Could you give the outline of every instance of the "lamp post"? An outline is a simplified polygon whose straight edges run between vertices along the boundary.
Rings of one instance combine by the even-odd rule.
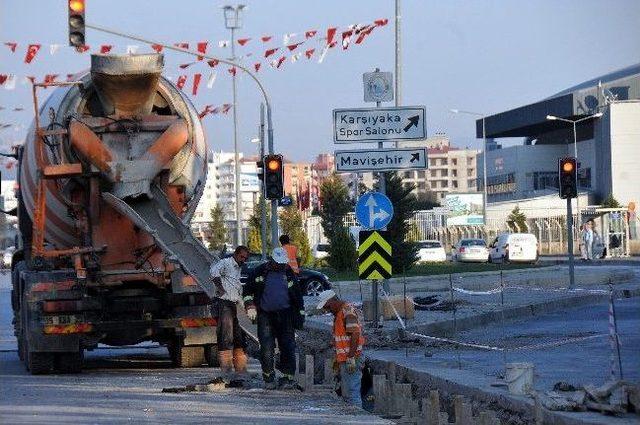
[[[486,225],[487,196],[487,160],[486,156],[487,154],[485,115],[481,113],[456,109],[450,109],[450,112],[457,114],[464,114],[481,117],[482,121],[483,143],[483,208],[483,219]]]
[[[574,156],[577,164],[578,162],[577,138],[576,125],[579,123],[590,119],[602,117],[603,113],[598,111],[598,113],[587,116],[577,120],[572,120],[559,117],[552,115],[547,115],[545,119],[552,121],[561,121],[572,124],[573,129],[574,145]],[[576,199],[576,207],[578,218],[578,223],[581,224],[581,212],[579,206],[579,193]],[[576,187],[578,191],[579,191],[579,185],[578,174],[576,171]]]
[[[236,75],[235,71],[232,75],[233,119],[233,132],[235,160],[235,187],[236,209],[236,237],[237,245],[242,245],[242,213],[241,202],[242,204],[240,185],[240,168],[238,140],[237,121],[237,96]],[[235,30],[242,27],[242,12],[246,6],[241,4],[236,6],[227,5],[223,7],[226,28],[231,30],[231,61],[236,62],[235,49]]]

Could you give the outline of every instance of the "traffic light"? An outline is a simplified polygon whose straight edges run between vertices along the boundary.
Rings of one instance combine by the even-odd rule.
[[[264,182],[264,162],[262,159],[256,162],[257,170],[257,174],[259,179]]]
[[[78,48],[85,46],[85,0],[68,0],[68,15],[69,37],[69,45]]]
[[[264,168],[264,194],[266,199],[273,200],[280,200],[284,195],[284,180],[283,159],[282,155],[276,154],[266,155],[263,160]]]
[[[578,192],[577,189],[577,165],[576,158],[570,157],[559,159],[559,194],[562,199],[568,199],[577,197]]]

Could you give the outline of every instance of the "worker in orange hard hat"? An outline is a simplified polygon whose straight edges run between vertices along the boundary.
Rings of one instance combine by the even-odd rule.
[[[286,252],[289,260],[288,263],[291,268],[295,274],[299,274],[299,270],[298,249],[295,245],[291,243],[288,235],[284,234],[280,236],[279,240],[282,247]]]

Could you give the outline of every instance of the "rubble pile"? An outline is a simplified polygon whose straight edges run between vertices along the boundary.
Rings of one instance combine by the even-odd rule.
[[[608,382],[599,387],[589,384],[582,387],[575,387],[565,382],[559,382],[555,384],[553,390],[545,393],[539,393],[537,397],[542,406],[550,410],[559,411],[595,411],[608,414],[640,413],[640,387],[625,381],[617,380]]]

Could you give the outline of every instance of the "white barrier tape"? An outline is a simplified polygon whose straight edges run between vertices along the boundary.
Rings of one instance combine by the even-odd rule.
[[[404,322],[397,311],[394,305],[391,301],[388,294],[387,293],[384,289],[381,289],[381,291],[387,300],[387,301],[392,308],[399,322],[403,329],[407,329]],[[405,310],[405,314],[406,316],[406,312]],[[406,301],[406,296],[405,299]]]
[[[482,349],[492,351],[504,351],[503,348],[485,345],[471,343],[467,343],[446,338],[437,337],[411,332],[407,333],[418,337],[436,341],[448,343],[450,344],[464,346],[474,348]]]
[[[488,291],[472,291],[457,287],[453,287],[452,289],[457,292],[458,292],[469,295],[492,295],[494,294],[499,293],[503,290],[500,288],[495,288]]]
[[[443,300],[439,300],[431,304],[420,304],[414,301],[413,299],[409,298],[408,298],[411,303],[412,304],[417,307],[428,308],[430,308],[438,306],[443,303]]]
[[[568,338],[556,341],[553,341],[545,343],[536,344],[525,346],[507,349],[507,351],[514,351],[535,350],[544,348],[548,348],[572,343],[579,342],[591,339],[599,338],[608,336],[606,334],[598,334],[582,337]]]
[[[514,286],[505,286],[505,289],[509,289],[528,290],[532,291],[553,292],[561,292],[568,293],[575,292],[580,293],[603,294],[607,294],[610,292],[607,290],[590,289],[578,288],[573,289],[565,288],[544,288],[536,287]]]

